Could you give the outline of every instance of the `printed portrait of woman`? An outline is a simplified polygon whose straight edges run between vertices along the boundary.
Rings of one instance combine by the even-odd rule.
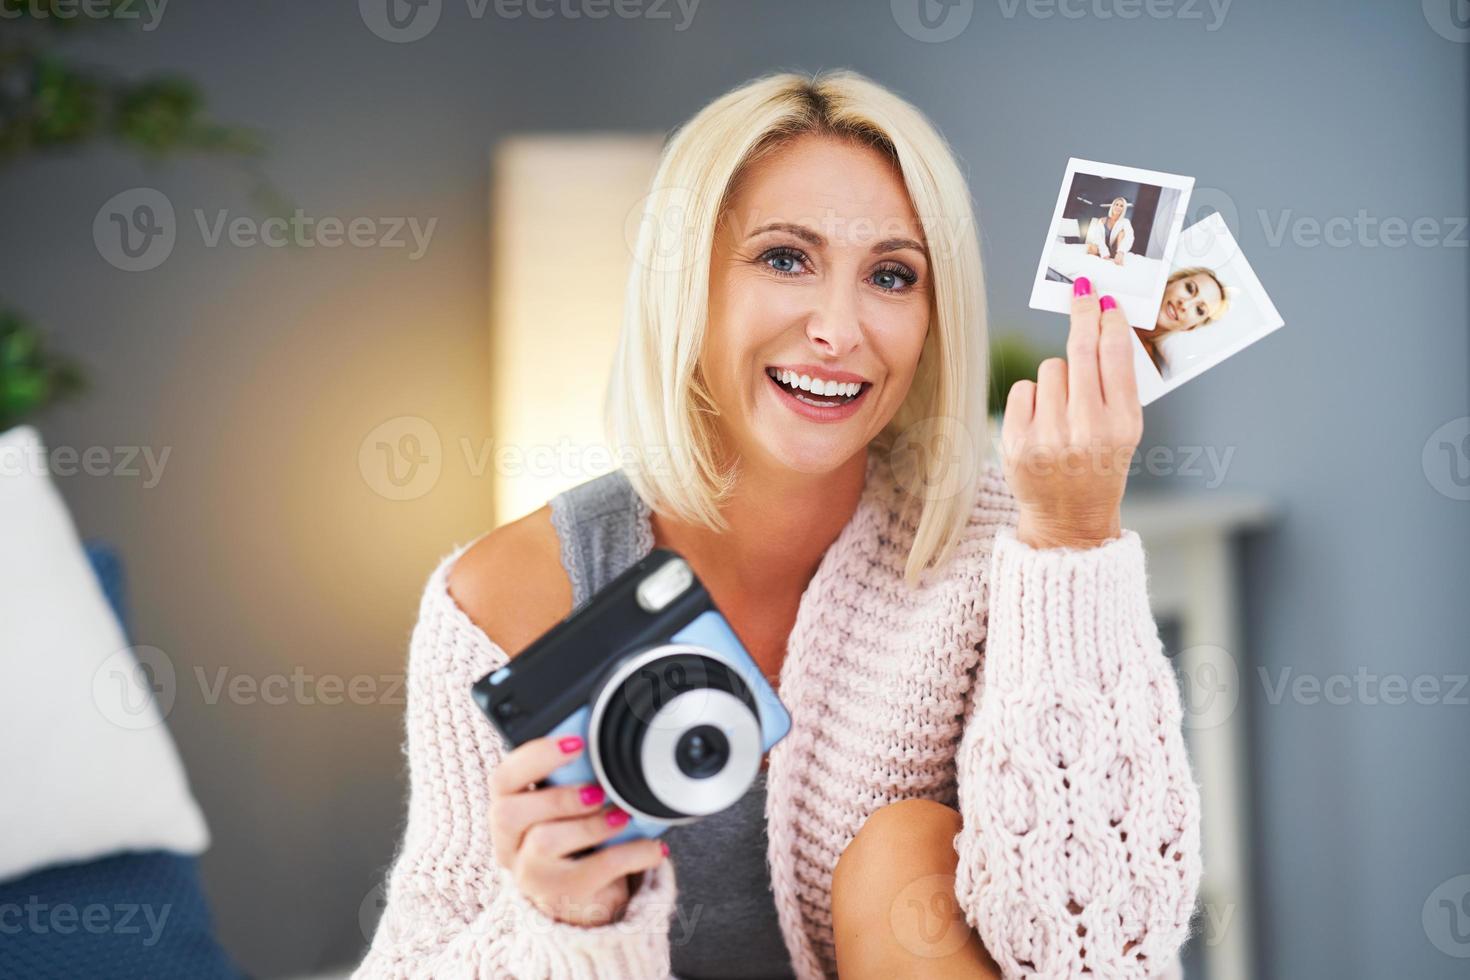
[[[1107,215],[1090,223],[1086,237],[1087,252],[1092,255],[1110,259],[1120,266],[1124,264],[1124,258],[1131,249],[1134,239],[1134,229],[1126,214],[1129,203],[1124,197],[1117,197],[1111,203]]]
[[[1153,331],[1134,328],[1135,332],[1156,368],[1167,379],[1169,368],[1166,355],[1161,348],[1165,339],[1172,335],[1195,330],[1221,318],[1229,307],[1229,298],[1226,288],[1214,270],[1201,266],[1174,269],[1167,282]]]

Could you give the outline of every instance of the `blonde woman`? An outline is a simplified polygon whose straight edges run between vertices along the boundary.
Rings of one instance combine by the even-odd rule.
[[[1093,220],[1089,225],[1086,240],[1088,254],[1112,260],[1117,266],[1122,266],[1126,255],[1131,249],[1134,239],[1134,229],[1126,214],[1129,202],[1120,195],[1111,202],[1108,214],[1103,218]]]
[[[1170,970],[1188,932],[1200,875],[1199,802],[1180,731],[1181,699],[1149,611],[1142,547],[1118,516],[1129,460],[1142,431],[1126,322],[1113,301],[1078,282],[1067,352],[1008,393],[1004,470],[987,459],[985,290],[970,195],[952,152],[920,111],[858,74],[762,77],[714,100],[673,135],[662,153],[637,246],[607,402],[609,432],[628,462],[448,555],[430,577],[409,654],[407,742],[411,789],[406,830],[387,882],[386,910],[358,977],[844,977],[1149,977]],[[657,545],[686,557],[790,711],[793,724],[740,804],[662,835],[581,853],[617,834],[628,819],[596,784],[536,789],[539,781],[587,748],[578,737],[534,739],[508,752],[470,699],[470,684],[516,655],[606,580]]]
[[[1228,291],[1214,270],[1200,266],[1176,269],[1170,274],[1153,331],[1134,329],[1154,365],[1162,373],[1168,369],[1167,361],[1161,348],[1163,341],[1173,334],[1188,332],[1215,321],[1224,315],[1229,306]]]

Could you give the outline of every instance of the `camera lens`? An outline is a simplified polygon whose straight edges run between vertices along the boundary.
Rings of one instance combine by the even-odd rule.
[[[674,754],[676,763],[683,773],[692,778],[707,778],[721,771],[729,759],[729,744],[723,732],[711,725],[701,725],[690,729],[679,738]]]
[[[759,771],[761,748],[760,718],[753,693],[737,671],[697,646],[654,647],[619,665],[593,700],[589,742],[596,747],[591,761],[595,772],[625,807],[657,820],[682,820],[723,810],[745,793]]]

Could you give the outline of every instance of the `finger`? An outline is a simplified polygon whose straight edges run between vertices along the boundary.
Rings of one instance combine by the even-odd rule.
[[[1008,429],[1014,426],[1017,433],[1029,423],[1034,415],[1037,384],[1030,380],[1019,380],[1012,385],[1008,395],[1003,417],[1004,428]]]
[[[521,848],[525,832],[535,824],[560,819],[585,816],[600,810],[605,802],[606,794],[598,784],[588,784],[561,786],[538,790],[529,790],[500,797],[492,800],[492,824],[496,839],[493,843],[498,853],[513,853]]]
[[[577,757],[583,749],[582,740],[578,739],[578,746],[571,752],[565,751],[562,746],[571,744],[568,738],[547,736],[526,741],[506,755],[491,773],[490,786],[492,794],[507,795],[525,790],[529,786],[541,782],[553,772]]]
[[[1133,341],[1130,328],[1122,309],[1114,305],[1102,313],[1098,357],[1102,396],[1105,403],[1111,408],[1115,407],[1130,411],[1138,407],[1137,383],[1133,360]]]
[[[552,861],[566,857],[576,852],[603,842],[621,833],[627,826],[627,820],[617,823],[609,822],[619,814],[627,815],[617,807],[613,807],[583,817],[550,821],[535,824],[526,831],[521,851],[522,857],[541,862]]]
[[[661,864],[666,858],[659,841],[655,839],[640,839],[609,846],[579,860],[571,873],[573,886],[583,893],[598,889],[622,876],[648,870]]]
[[[1039,365],[1033,416],[1033,422],[1037,425],[1049,428],[1058,433],[1065,418],[1067,398],[1067,364],[1064,359],[1053,357],[1045,360]]]
[[[1099,378],[1098,351],[1100,328],[1099,300],[1091,291],[1090,283],[1079,278],[1076,289],[1086,288],[1087,292],[1073,296],[1070,328],[1067,344],[1068,390],[1068,403],[1087,410],[1103,405]]]

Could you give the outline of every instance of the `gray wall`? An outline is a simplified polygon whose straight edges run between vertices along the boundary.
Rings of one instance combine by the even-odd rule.
[[[1467,249],[1385,245],[1355,231],[1347,248],[1271,236],[1281,220],[1466,216],[1467,46],[1436,34],[1417,4],[1234,2],[1222,19],[1201,3],[1186,17],[1102,17],[1128,4],[1072,4],[1083,17],[1039,16],[1048,6],[983,1],[954,40],[924,44],[899,29],[887,3],[702,2],[686,31],[673,19],[472,19],[464,2],[446,0],[438,28],[413,44],[389,44],[366,29],[355,4],[177,4],[153,31],[92,42],[96,59],[133,69],[185,70],[203,83],[220,115],[267,131],[273,179],[312,215],[438,218],[429,253],[413,262],[399,249],[204,248],[188,211],[254,214],[234,173],[202,161],[149,167],[110,151],[32,163],[3,175],[4,298],[38,315],[93,366],[94,394],[43,424],[54,445],[170,448],[162,482],[80,475],[60,480],[84,532],[119,541],[130,563],[138,640],[168,652],[181,683],[170,721],[216,839],[204,863],[223,938],[248,968],[267,976],[351,961],[362,944],[358,910],[390,857],[402,815],[400,708],[388,686],[371,705],[209,703],[194,674],[370,676],[399,673],[420,587],[437,557],[489,526],[487,492],[451,450],[434,491],[407,503],[375,495],[357,472],[359,442],[384,418],[428,417],[449,442],[486,436],[487,150],[506,132],[604,129],[667,130],[726,88],[769,68],[853,66],[892,86],[930,113],[967,163],[985,237],[994,324],[1062,342],[1062,318],[1025,309],[1044,224],[1069,154],[1187,173],[1238,214],[1237,234],[1287,321],[1287,329],[1147,410],[1147,444],[1235,448],[1223,486],[1271,493],[1283,507],[1280,527],[1243,548],[1253,663],[1313,674],[1449,675],[1466,671],[1470,506],[1435,492],[1419,461],[1430,432],[1467,412]],[[1470,791],[1463,776],[1470,710],[1452,705],[1270,703],[1248,673],[1261,904],[1253,911],[1265,950],[1262,977],[1452,977],[1464,968],[1427,941],[1420,909],[1440,881],[1470,871]],[[180,213],[179,241],[165,263],[146,274],[117,271],[92,246],[92,216],[113,193],[143,184],[164,191]],[[1156,481],[1187,486],[1203,481],[1182,473]]]

